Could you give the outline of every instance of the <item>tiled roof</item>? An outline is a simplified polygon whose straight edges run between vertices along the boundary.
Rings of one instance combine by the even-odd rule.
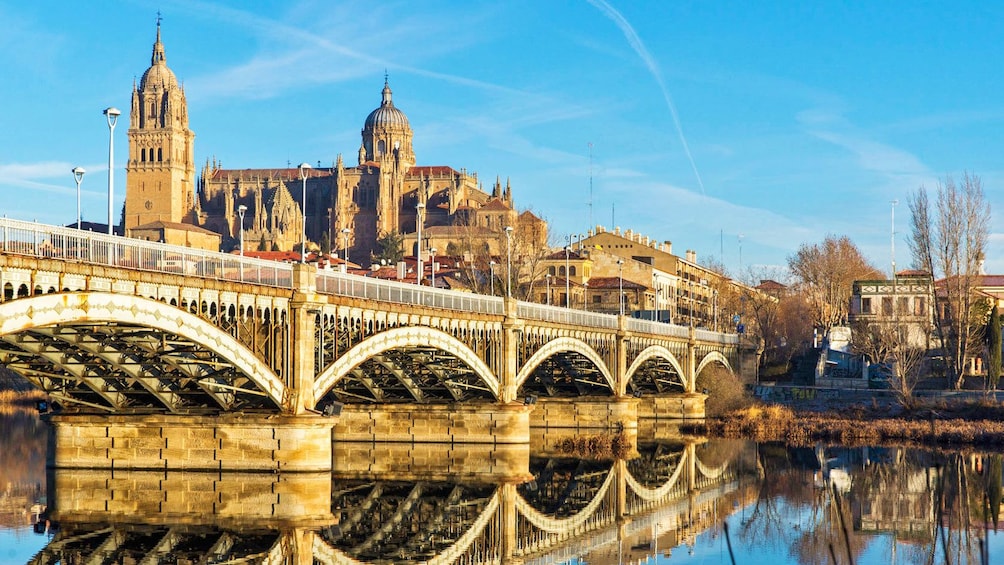
[[[494,199],[482,206],[481,211],[508,211],[512,209],[500,199]]]
[[[280,168],[278,169],[219,169],[213,170],[210,178],[213,180],[221,180],[229,177],[250,179],[255,178],[262,178],[277,179],[285,181],[301,181],[300,172],[299,168]],[[307,178],[318,178],[331,176],[333,171],[329,168],[311,168],[307,170]]]

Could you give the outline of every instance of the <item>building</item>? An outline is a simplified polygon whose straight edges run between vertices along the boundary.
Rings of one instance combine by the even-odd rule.
[[[927,349],[931,348],[931,333],[933,329],[934,311],[934,285],[930,274],[916,270],[899,271],[892,280],[861,280],[853,282],[851,302],[848,319],[852,327],[875,324],[898,327],[912,347]]]
[[[514,207],[511,186],[497,179],[490,191],[484,191],[477,174],[443,165],[418,165],[413,146],[413,133],[406,115],[394,103],[386,76],[379,106],[364,119],[356,166],[347,166],[339,153],[330,167],[315,166],[227,169],[217,159],[207,160],[196,180],[194,162],[194,133],[190,130],[185,93],[167,63],[159,22],[151,63],[138,85],[134,85],[130,121],[124,225],[128,234],[167,241],[185,241],[212,249],[235,250],[239,245],[242,229],[246,250],[297,250],[305,238],[309,249],[325,246],[349,252],[355,262],[368,265],[380,238],[390,235],[402,236],[406,254],[418,253],[418,221],[443,249],[455,239],[474,238],[496,254],[505,226],[522,225],[543,244],[546,240],[546,223],[529,212],[519,214]],[[194,235],[171,235],[173,231],[203,228]],[[219,242],[207,240],[204,231],[219,235]],[[433,247],[423,242],[423,251]]]

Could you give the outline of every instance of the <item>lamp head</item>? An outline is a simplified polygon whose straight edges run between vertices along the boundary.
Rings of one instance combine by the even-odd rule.
[[[246,205],[239,205],[237,209],[238,213],[239,217],[240,215],[241,220],[243,220],[247,207]]]
[[[350,229],[348,228],[343,228],[340,232],[346,235],[347,235],[350,233]]]
[[[505,232],[510,235],[513,231],[515,229],[511,226],[506,226],[505,228]]]
[[[418,202],[416,205],[416,209],[420,211],[425,208],[425,203],[421,202]]]
[[[77,183],[81,182],[83,177],[86,172],[84,168],[80,167],[76,167],[71,171]]]
[[[109,107],[104,110],[103,113],[106,117],[109,127],[114,127],[118,117],[121,113],[121,111],[114,107]]]
[[[303,162],[298,167],[301,179],[302,180],[306,180],[308,172],[307,171],[312,168],[309,163]]]

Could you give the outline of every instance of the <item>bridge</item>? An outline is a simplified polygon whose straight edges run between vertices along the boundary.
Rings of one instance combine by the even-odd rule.
[[[155,471],[54,471],[50,483],[49,525],[54,538],[30,563],[101,562],[156,562],[170,554],[180,563],[235,562],[356,564],[368,563],[557,563],[580,557],[591,563],[638,562],[687,542],[747,502],[757,475],[753,454],[692,443],[647,443],[633,459],[596,460],[549,456],[531,458],[526,476],[471,479],[463,446],[449,465],[427,467],[418,456],[405,466],[413,470],[411,476],[368,469],[383,457],[378,452],[345,462],[332,473],[228,475]],[[439,470],[450,466],[461,475]]]
[[[631,434],[640,418],[703,417],[705,395],[697,389],[697,376],[712,367],[733,372],[754,369],[753,351],[742,347],[736,336],[687,327],[319,270],[313,265],[279,263],[2,218],[0,226],[0,362],[50,395],[58,414],[52,418],[57,440],[56,466],[102,467],[118,463],[143,468],[282,469],[301,470],[330,469],[331,435],[343,441],[526,443],[530,428],[601,428]]]

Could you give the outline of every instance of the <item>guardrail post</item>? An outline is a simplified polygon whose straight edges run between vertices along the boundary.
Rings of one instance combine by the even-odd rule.
[[[286,379],[287,395],[287,404],[284,408],[290,415],[299,415],[314,409],[316,402],[314,395],[314,383],[316,375],[315,364],[315,316],[319,309],[316,287],[317,272],[315,266],[297,263],[293,265],[293,295],[290,302],[292,330],[288,345],[291,373]]]

